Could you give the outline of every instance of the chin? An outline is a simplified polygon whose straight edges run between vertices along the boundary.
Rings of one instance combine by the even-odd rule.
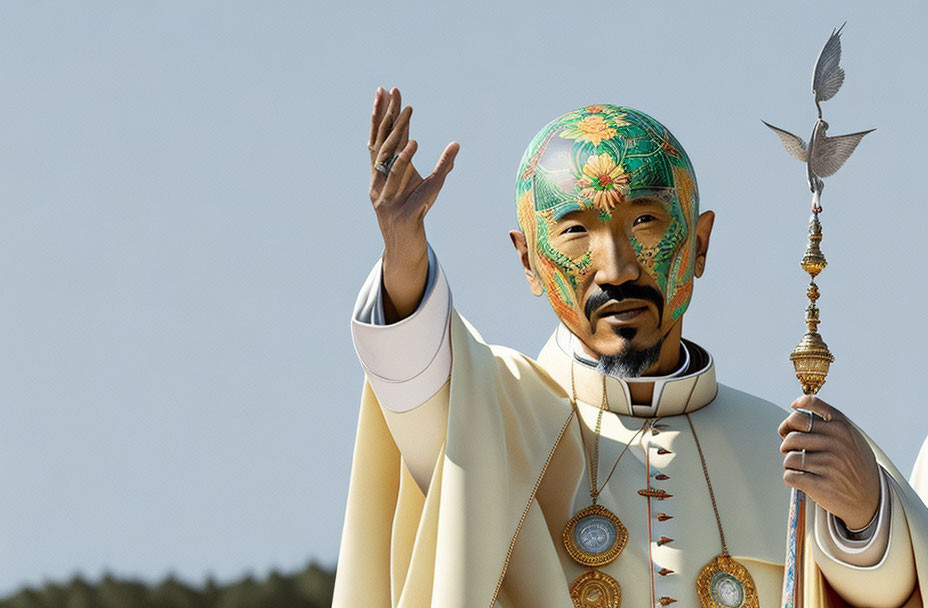
[[[597,354],[608,356],[618,356],[633,350],[639,350],[648,348],[653,346],[660,339],[648,339],[640,334],[632,335],[624,335],[619,330],[624,328],[615,328],[615,331],[602,332],[598,332],[592,338],[590,346]]]
[[[659,362],[661,349],[663,345],[663,340],[659,340],[651,345],[640,348],[628,343],[619,353],[613,355],[601,354],[597,363],[597,369],[605,375],[630,378],[639,377],[646,374],[649,369]]]
[[[609,355],[617,355],[629,349],[643,349],[652,347],[661,340],[661,333],[655,328],[648,330],[632,326],[624,325],[612,327],[603,333],[602,338],[604,349],[601,353]]]

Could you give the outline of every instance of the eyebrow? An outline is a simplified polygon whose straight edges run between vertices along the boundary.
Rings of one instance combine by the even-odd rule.
[[[552,218],[555,222],[559,222],[571,219],[570,216],[587,214],[588,213],[600,213],[595,207],[581,207],[577,201],[571,201],[562,204],[552,209]],[[627,199],[620,205],[626,205],[638,207],[649,205],[656,205],[663,208],[666,203],[653,195],[641,195]]]
[[[654,203],[663,206],[666,202],[652,195],[642,195],[636,197],[630,198],[626,198],[625,203],[632,205],[642,205]]]
[[[563,221],[568,215],[578,215],[594,210],[591,208],[588,209],[580,206],[576,201],[570,201],[572,202],[565,203],[556,207],[552,210],[552,219],[556,222]]]

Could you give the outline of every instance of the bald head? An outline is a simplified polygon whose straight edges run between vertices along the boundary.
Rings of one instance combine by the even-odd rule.
[[[667,128],[646,114],[633,109],[610,105],[592,105],[566,113],[548,124],[533,139],[523,157],[517,177],[516,197],[519,222],[529,244],[531,256],[556,314],[569,326],[578,320],[578,311],[583,311],[578,294],[592,265],[593,248],[559,247],[555,242],[553,232],[565,218],[578,213],[594,213],[601,222],[610,222],[617,212],[642,201],[660,205],[666,215],[659,235],[650,234],[645,239],[630,229],[626,235],[643,269],[664,296],[664,311],[674,319],[681,317],[687,308],[692,290],[695,237],[694,229],[699,212],[695,176],[686,153]]]

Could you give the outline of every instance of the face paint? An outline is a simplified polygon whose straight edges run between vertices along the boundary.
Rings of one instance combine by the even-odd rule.
[[[630,230],[628,237],[640,267],[657,285],[664,297],[664,311],[674,320],[682,316],[690,302],[695,258],[695,225],[698,214],[698,196],[694,175],[688,158],[680,145],[665,127],[645,114],[632,109],[606,105],[584,107],[559,117],[539,132],[526,150],[518,174],[516,194],[519,223],[532,249],[532,257],[551,303],[559,317],[569,326],[575,326],[583,312],[579,299],[587,276],[595,265],[592,250],[579,251],[556,246],[554,242],[561,222],[571,212],[594,212],[597,221],[610,222],[620,206],[633,205],[641,197],[659,201],[667,220],[665,229],[659,235],[648,227]]]

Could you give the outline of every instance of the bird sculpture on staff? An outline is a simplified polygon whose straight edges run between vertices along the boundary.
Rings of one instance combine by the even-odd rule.
[[[763,121],[765,125],[775,132],[790,155],[806,164],[808,184],[812,193],[812,213],[809,225],[809,242],[800,264],[811,277],[807,293],[810,303],[806,310],[807,331],[790,357],[805,395],[815,395],[823,384],[834,357],[817,331],[820,319],[816,302],[821,294],[814,278],[828,265],[820,248],[822,229],[818,214],[822,212],[821,197],[824,186],[823,178],[829,177],[838,171],[854,151],[862,138],[874,129],[837,136],[827,136],[828,123],[823,119],[821,103],[834,97],[844,82],[844,70],[840,67],[842,26],[833,31],[818,57],[813,74],[812,88],[818,115],[808,144],[796,135]],[[793,489],[788,520],[786,551],[782,599],[782,608],[800,608],[802,604],[803,545],[805,534],[806,498],[803,492]]]
[[[808,144],[800,137],[763,121],[765,125],[777,134],[789,154],[807,164],[807,175],[810,188],[813,194],[813,207],[821,212],[820,199],[824,184],[822,178],[828,177],[836,173],[851,155],[863,137],[876,129],[870,129],[840,136],[827,136],[828,123],[822,119],[821,102],[829,100],[838,92],[844,81],[844,71],[840,66],[841,49],[840,36],[844,25],[833,31],[820,54],[813,73],[812,90],[818,112],[818,119],[815,124]]]

